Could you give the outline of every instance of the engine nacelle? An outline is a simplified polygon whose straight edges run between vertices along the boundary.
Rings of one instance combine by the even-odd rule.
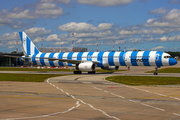
[[[101,67],[102,69],[109,70],[118,70],[119,68],[119,66],[107,66],[105,67]]]
[[[77,70],[86,71],[94,71],[95,69],[95,64],[92,63],[94,62],[84,62],[82,63],[81,63],[77,66],[76,67]]]

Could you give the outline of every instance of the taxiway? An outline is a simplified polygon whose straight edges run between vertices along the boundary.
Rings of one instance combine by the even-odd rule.
[[[0,110],[0,120],[9,119],[32,119],[55,120],[59,119],[66,120],[104,120],[108,119],[123,120],[139,120],[143,119],[150,120],[180,120],[180,85],[172,86],[129,86],[121,84],[113,83],[105,80],[104,78],[108,76],[115,75],[148,75],[153,76],[152,73],[144,73],[143,69],[144,70],[148,68],[144,67],[136,67],[138,68],[133,68],[129,71],[124,71],[119,73],[107,74],[101,73],[93,75],[84,74],[80,75],[74,75],[58,77],[50,78],[43,83],[17,82],[0,82],[0,101],[1,105]],[[177,74],[164,74],[166,76],[180,76]],[[147,69],[153,69],[152,67]],[[163,74],[159,74],[161,77]]]

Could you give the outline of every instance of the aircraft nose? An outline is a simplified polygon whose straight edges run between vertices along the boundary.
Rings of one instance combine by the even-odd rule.
[[[172,65],[176,65],[177,63],[177,62],[174,58],[170,58],[169,61],[169,65],[171,66]]]

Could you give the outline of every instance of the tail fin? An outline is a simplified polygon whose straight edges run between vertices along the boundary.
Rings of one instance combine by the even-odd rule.
[[[25,52],[27,56],[34,54],[37,54],[41,52],[38,50],[38,49],[29,38],[26,34],[25,32],[19,32],[20,37],[23,45],[24,52]]]

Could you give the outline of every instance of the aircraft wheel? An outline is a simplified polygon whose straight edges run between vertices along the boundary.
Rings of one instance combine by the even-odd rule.
[[[154,75],[158,75],[158,73],[156,72],[154,72]]]
[[[89,72],[87,73],[89,74],[95,74],[95,71],[91,71]]]
[[[74,74],[82,74],[82,71],[74,71]]]

